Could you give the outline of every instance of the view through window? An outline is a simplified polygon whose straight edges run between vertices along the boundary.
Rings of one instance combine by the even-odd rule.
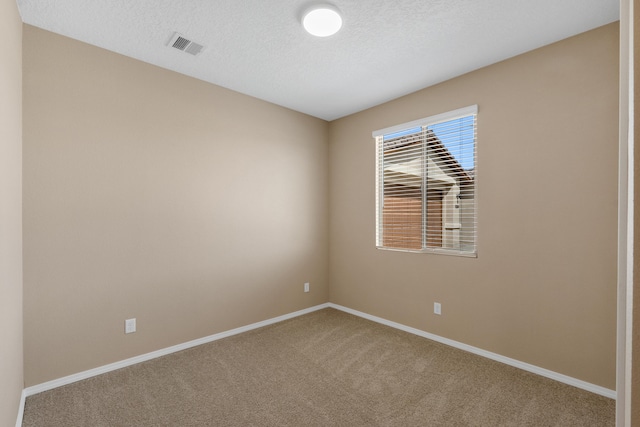
[[[473,106],[375,132],[377,150],[377,247],[392,249],[476,256],[476,169],[476,124],[477,106]]]

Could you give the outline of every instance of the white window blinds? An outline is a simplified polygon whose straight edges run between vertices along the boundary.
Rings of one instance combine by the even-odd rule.
[[[477,226],[476,203],[476,180],[477,176],[476,151],[476,125],[477,105],[374,132],[377,154],[377,199],[376,239],[378,248],[472,256],[476,256],[476,234]]]

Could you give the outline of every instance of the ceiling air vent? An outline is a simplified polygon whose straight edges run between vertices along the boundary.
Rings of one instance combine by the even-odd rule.
[[[168,46],[172,47],[177,49],[188,53],[195,56],[199,54],[205,47],[186,38],[178,33],[174,33],[173,37],[169,40]]]

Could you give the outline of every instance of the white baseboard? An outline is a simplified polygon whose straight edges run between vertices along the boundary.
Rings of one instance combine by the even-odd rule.
[[[533,365],[513,359],[472,346],[446,338],[391,321],[375,316],[335,304],[329,303],[329,307],[342,311],[388,326],[444,344],[512,366],[551,379],[600,395],[610,398],[615,399],[617,395],[616,391],[593,384]]]
[[[96,368],[88,370],[26,388],[23,392],[23,398],[92,377],[139,363],[214,341],[266,326],[296,317],[329,307],[328,303],[319,305],[263,321],[244,326],[209,336],[144,354]],[[23,411],[21,409],[20,414],[20,419]],[[22,404],[24,408],[24,398]]]
[[[25,405],[26,395],[26,393],[24,389],[21,394],[21,397],[19,405],[16,423],[16,427],[22,427],[23,417]]]
[[[24,407],[26,397],[102,374],[183,350],[273,324],[329,307],[345,312],[416,335],[438,342],[530,372],[597,394],[616,400],[616,391],[599,386],[555,372],[513,359],[475,347],[391,321],[339,305],[330,302],[284,315],[230,330],[134,357],[110,364],[29,387],[23,390],[16,427],[21,427]]]

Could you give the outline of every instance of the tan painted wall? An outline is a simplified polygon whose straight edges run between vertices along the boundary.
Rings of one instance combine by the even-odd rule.
[[[323,121],[26,25],[24,32],[24,248],[25,313],[25,381],[28,386],[326,302],[328,294],[328,124]],[[138,333],[124,335],[124,319],[137,317]],[[303,282],[311,281],[311,293],[303,293]]]
[[[471,73],[340,120],[330,123],[330,265],[330,301],[615,390],[618,95],[618,24],[612,24]],[[371,131],[478,103],[478,259],[375,250],[375,152]],[[442,303],[442,316],[433,315],[433,302]]]
[[[22,265],[22,59],[22,23],[15,0],[0,0],[0,38],[3,42],[3,47],[0,51],[0,344],[0,415],[0,426],[8,426],[15,425],[23,384],[23,350]]]

